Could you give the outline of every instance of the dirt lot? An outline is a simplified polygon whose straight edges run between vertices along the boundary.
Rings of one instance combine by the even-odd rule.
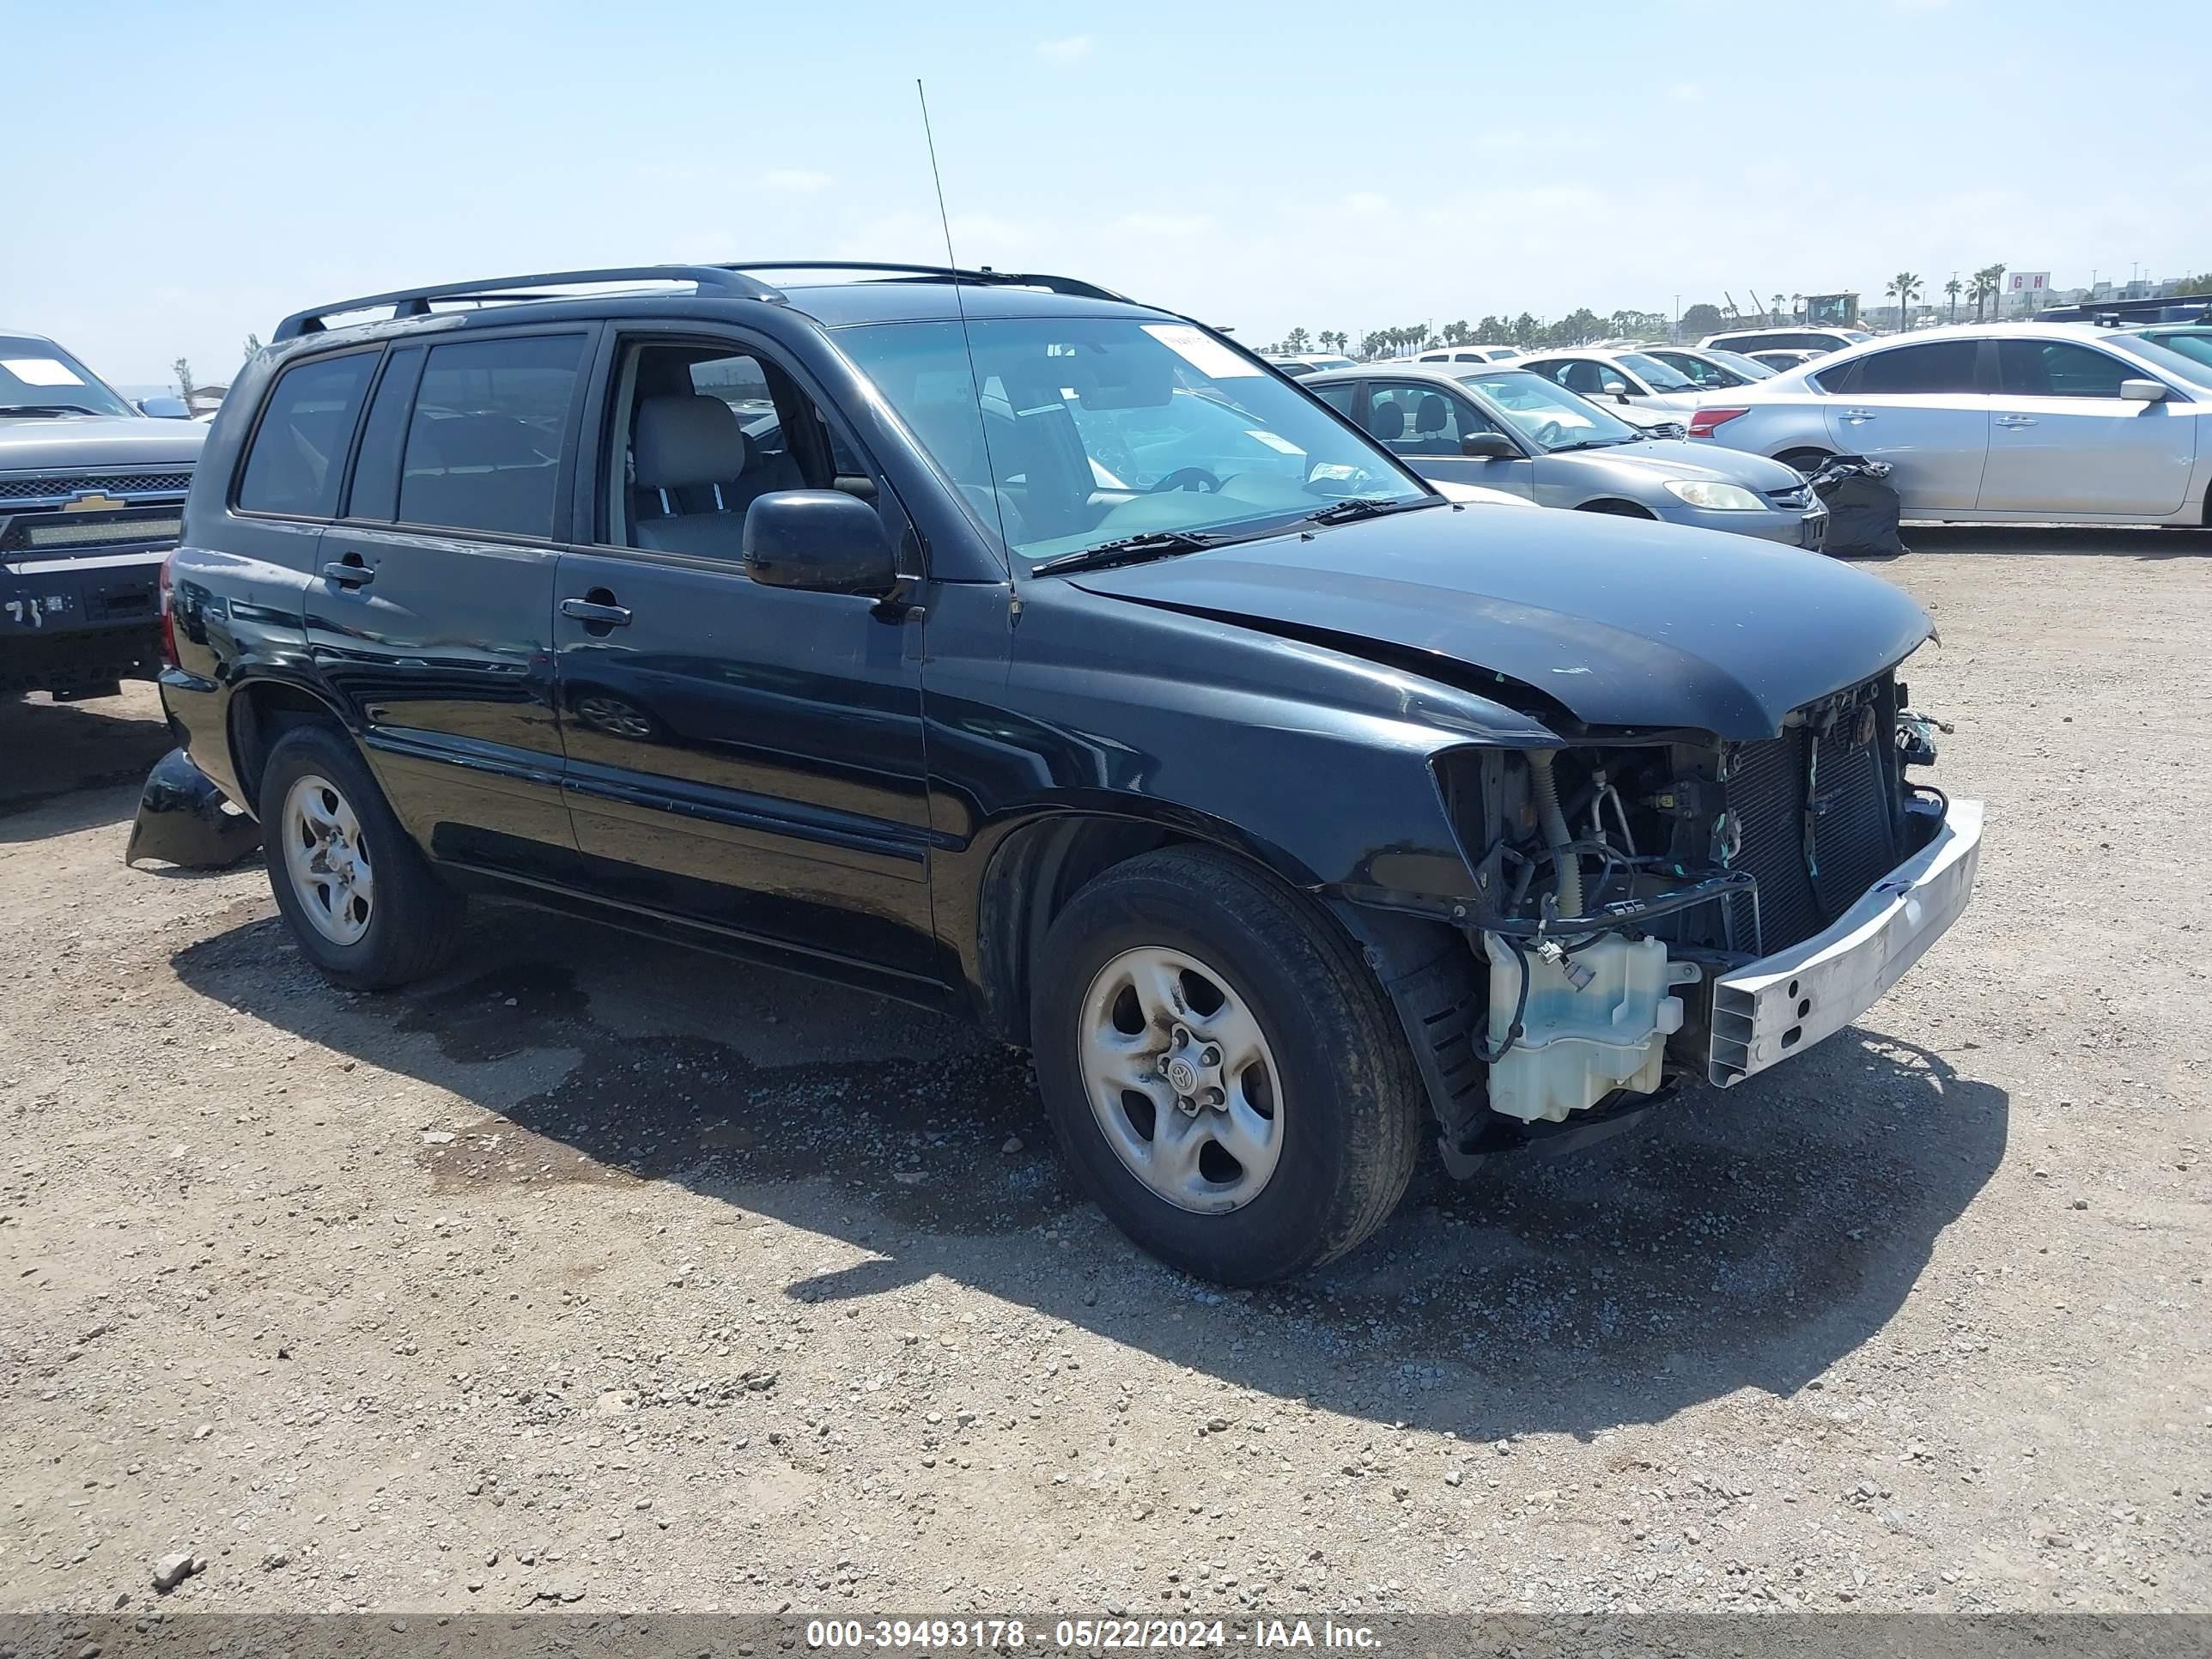
[[[1021,1062],[921,1013],[503,907],[482,908],[462,964],[416,995],[343,995],[300,964],[255,865],[208,877],[121,866],[137,779],[167,744],[149,692],[74,708],[0,707],[0,1103],[9,1138],[0,1200],[0,1607],[109,1608],[174,1550],[207,1559],[168,1604],[224,1609],[814,1608],[860,1612],[1728,1607],[2212,1609],[2212,1318],[2208,1318],[2207,929],[2212,929],[2212,537],[1919,532],[1916,554],[1882,569],[1933,609],[1944,634],[1909,670],[1917,702],[1954,720],[1939,781],[1991,807],[1978,895],[1960,925],[1859,1028],[1729,1095],[1694,1092],[1642,1133],[1573,1159],[1501,1167],[1462,1188],[1427,1170],[1387,1232],[1347,1262],[1286,1291],[1225,1297],[1141,1259],[1064,1186]]]

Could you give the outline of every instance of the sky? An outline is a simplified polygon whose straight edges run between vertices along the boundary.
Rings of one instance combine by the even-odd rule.
[[[1541,317],[1856,288],[1871,305],[1900,269],[1942,283],[1996,260],[2055,283],[2212,269],[2212,146],[2204,139],[2201,52],[2160,48],[2201,34],[2197,4],[2135,0],[2115,31],[2071,0],[1866,0],[1801,25],[1795,6],[1703,0],[1425,6],[1379,14],[1342,3],[910,4],[764,5],[686,0],[327,5],[0,0],[9,71],[0,179],[0,325],[55,336],[112,381],[159,386],[181,355],[202,383],[228,380],[246,340],[301,307],[398,287],[545,270],[678,260],[817,257],[942,261],[945,252],[914,88],[926,82],[958,261],[1078,275],[1267,343],[1294,326],[1348,331],[1531,311]]]

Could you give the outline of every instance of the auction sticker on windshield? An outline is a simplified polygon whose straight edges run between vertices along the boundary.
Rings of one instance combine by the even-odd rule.
[[[67,365],[52,357],[0,360],[0,366],[23,384],[40,386],[77,386],[85,382]]]
[[[1260,376],[1263,370],[1190,325],[1145,325],[1144,331],[1162,342],[1211,379]]]

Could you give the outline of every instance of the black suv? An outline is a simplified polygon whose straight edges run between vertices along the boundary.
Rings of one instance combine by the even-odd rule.
[[[177,660],[161,686],[191,759],[262,822],[275,895],[307,956],[346,986],[387,988],[433,972],[453,947],[468,891],[495,890],[967,1013],[1033,1053],[1061,1149],[1109,1215],[1164,1259],[1233,1283],[1277,1279],[1350,1249],[1389,1214],[1428,1136],[1455,1170],[1530,1140],[1600,1131],[1687,1076],[1732,1084],[1835,1030],[1870,1004],[1964,907],[1978,852],[1980,811],[1905,781],[1934,752],[1892,671],[1930,633],[1924,614],[1891,585],[1812,556],[1696,530],[1453,501],[1252,353],[1200,325],[1069,279],[936,268],[783,265],[572,272],[380,295],[291,317],[227,398],[188,504],[171,591]]]

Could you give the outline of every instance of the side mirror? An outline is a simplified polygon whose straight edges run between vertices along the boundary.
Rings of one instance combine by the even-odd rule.
[[[2168,389],[2163,383],[2146,378],[2130,378],[2122,381],[2119,387],[2120,395],[2124,400],[2147,404],[2162,402],[2167,398]]]
[[[180,398],[166,396],[152,396],[138,401],[135,405],[142,414],[154,418],[183,420],[192,419],[192,413],[186,403]]]
[[[1604,380],[1602,388],[1604,393],[1623,402],[1627,400],[1629,387],[1625,381],[1618,380]]]
[[[1461,447],[1462,456],[1476,459],[1514,459],[1518,453],[1510,440],[1502,434],[1492,432],[1481,432],[1468,434],[1462,438]]]
[[[744,568],[752,580],[769,586],[880,598],[890,592],[899,580],[891,542],[876,508],[850,495],[832,489],[775,491],[756,499],[747,512],[742,541]]]

